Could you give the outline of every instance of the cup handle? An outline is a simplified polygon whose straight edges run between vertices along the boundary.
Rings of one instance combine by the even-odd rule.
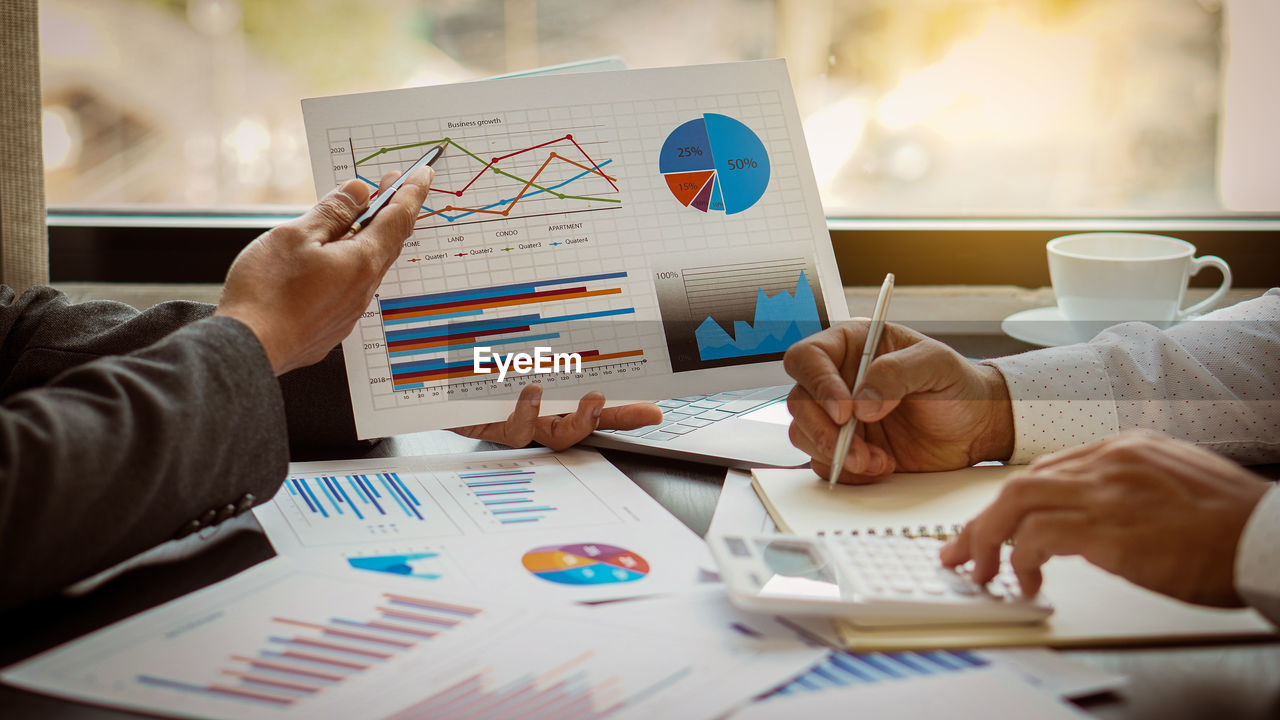
[[[1217,267],[1224,278],[1216,291],[1204,300],[1178,312],[1178,319],[1183,320],[1212,309],[1230,289],[1232,281],[1232,274],[1226,261],[1216,256],[1203,256],[1196,258],[1192,258],[1190,275],[1193,276],[1206,267]]]

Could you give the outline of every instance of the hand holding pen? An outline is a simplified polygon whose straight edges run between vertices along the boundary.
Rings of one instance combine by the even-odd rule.
[[[866,339],[853,386],[850,391],[851,396],[856,394],[873,359],[883,331],[889,302],[894,284],[894,275],[890,273],[885,276],[875,305],[869,331]],[[857,423],[856,416],[851,415],[840,431],[836,441],[831,463],[832,471],[828,479],[828,487],[834,486],[840,469],[844,464]]]
[[[377,214],[381,210],[391,201],[396,192],[415,171],[421,168],[433,166],[443,153],[445,148],[443,144],[432,148],[408,168],[385,189],[380,189],[376,196],[372,198],[368,207],[355,221],[350,230],[351,234],[357,233],[371,222]]]
[[[1013,449],[1013,420],[1008,389],[998,367],[965,358],[952,347],[901,325],[884,322],[878,340],[871,335],[876,322],[837,323],[790,346],[784,359],[785,370],[796,380],[786,403],[793,420],[788,433],[793,444],[811,457],[813,470],[822,477],[851,484],[877,482],[894,472],[930,472],[962,468],[980,461],[1008,459]],[[842,429],[854,417],[858,418],[843,441],[836,443]],[[838,448],[846,454],[843,458],[833,458]],[[843,464],[830,466],[833,459]]]

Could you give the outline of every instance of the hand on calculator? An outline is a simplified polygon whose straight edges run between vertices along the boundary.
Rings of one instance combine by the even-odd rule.
[[[785,614],[813,614],[837,616],[859,625],[876,626],[1031,623],[1042,621],[1054,611],[1042,598],[1023,599],[1006,559],[995,579],[983,585],[973,581],[965,572],[942,567],[937,556],[943,542],[934,538],[855,534],[812,537],[781,535],[744,536],[728,535],[708,538],[733,602],[744,609]]]

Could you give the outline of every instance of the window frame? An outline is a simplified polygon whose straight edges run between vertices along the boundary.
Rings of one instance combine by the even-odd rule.
[[[1194,243],[1198,254],[1219,255],[1231,265],[1235,288],[1267,288],[1280,285],[1280,214],[1242,217],[961,218],[951,217],[828,218],[828,226],[844,286],[878,286],[885,272],[894,271],[901,285],[1004,285],[1036,288],[1050,285],[1043,244],[1054,237],[1075,232],[1115,231],[1169,234]],[[237,253],[260,233],[303,212],[304,208],[276,206],[229,211],[51,208],[48,213],[51,281],[105,283],[221,283]],[[1217,287],[1217,273],[1203,273],[1192,280],[1192,286]]]

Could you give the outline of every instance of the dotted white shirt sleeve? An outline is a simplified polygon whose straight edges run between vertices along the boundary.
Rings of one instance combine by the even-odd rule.
[[[1273,487],[1261,500],[1245,526],[1237,551],[1235,566],[1235,581],[1237,590],[1244,600],[1275,624],[1280,625],[1280,487]]]
[[[1132,428],[1147,428],[1194,443],[1245,464],[1280,461],[1280,287],[1256,298],[1163,331],[1145,323],[1126,323],[1106,330],[1088,343],[1046,349],[989,361],[1003,373],[1012,400],[1015,425],[1015,447],[1010,463],[1026,463],[1039,456]],[[1235,562],[1237,588],[1243,599],[1280,625],[1280,488],[1272,488],[1256,508],[1243,533]]]
[[[1038,456],[1133,428],[1147,428],[1195,443],[1245,464],[1280,461],[1280,289],[1273,289],[1261,297],[1213,313],[1164,331],[1146,323],[1125,323],[1106,330],[1088,343],[1046,349],[986,362],[1002,371],[1012,400],[1015,425],[1015,448],[1010,463],[1026,463]]]

